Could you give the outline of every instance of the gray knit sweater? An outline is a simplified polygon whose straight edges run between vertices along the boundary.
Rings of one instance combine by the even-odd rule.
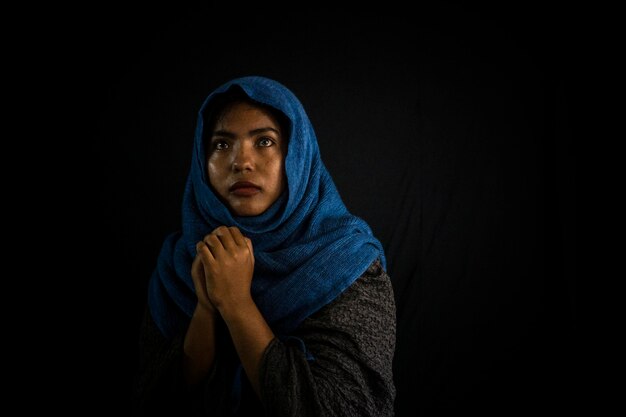
[[[395,346],[395,305],[393,291],[388,275],[378,260],[345,291],[333,301],[308,318],[288,337],[274,339],[266,349],[260,371],[262,401],[255,395],[244,372],[240,370],[238,358],[223,322],[219,322],[216,338],[218,344],[216,357],[212,372],[202,383],[192,389],[186,388],[182,376],[182,345],[184,333],[172,339],[164,339],[147,311],[142,327],[140,342],[140,366],[136,381],[135,398],[135,415],[206,416],[257,416],[280,417],[331,416],[386,417],[394,415],[395,388],[392,373],[392,363]],[[239,375],[238,382],[232,376]]]

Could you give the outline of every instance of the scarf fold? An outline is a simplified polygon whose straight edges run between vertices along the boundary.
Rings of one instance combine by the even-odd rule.
[[[186,330],[197,301],[191,274],[191,265],[196,253],[195,244],[220,225],[239,227],[243,235],[253,240],[255,266],[251,289],[252,296],[263,316],[276,334],[287,335],[309,316],[333,300],[355,281],[375,259],[380,258],[385,267],[384,250],[367,223],[347,210],[321,158],[315,133],[302,105],[292,92],[278,82],[262,77],[250,76],[232,80],[219,87],[207,97],[200,109],[197,120],[191,166],[184,192],[182,207],[182,230],[171,234],[165,239],[149,284],[148,302],[152,316],[162,333],[168,338]],[[259,216],[246,217],[234,216],[211,189],[207,176],[207,163],[203,133],[205,112],[214,98],[236,84],[252,99],[282,111],[291,122],[285,164],[287,179],[287,189],[271,207]]]

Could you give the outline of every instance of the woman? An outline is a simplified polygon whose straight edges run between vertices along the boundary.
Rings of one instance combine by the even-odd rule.
[[[144,415],[367,416],[392,416],[395,396],[391,364],[395,346],[395,305],[382,247],[365,222],[347,211],[322,160],[313,128],[299,100],[285,86],[264,77],[244,77],[227,82],[208,96],[199,112],[192,161],[183,200],[182,230],[166,238],[149,286],[148,304],[141,334],[141,362],[137,382],[137,413]]]

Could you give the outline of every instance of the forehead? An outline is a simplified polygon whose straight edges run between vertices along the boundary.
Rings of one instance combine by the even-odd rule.
[[[239,123],[247,121],[254,121],[258,120],[270,123],[276,127],[278,126],[278,122],[274,114],[268,109],[251,103],[243,102],[237,102],[229,104],[220,111],[217,116],[215,122],[215,126],[230,123]]]
[[[230,103],[220,110],[216,115],[212,129],[207,130],[207,138],[215,137],[230,136],[234,137],[241,136],[255,136],[262,133],[271,134],[285,143],[289,142],[289,137],[290,121],[279,111],[267,106],[254,103],[242,102]]]

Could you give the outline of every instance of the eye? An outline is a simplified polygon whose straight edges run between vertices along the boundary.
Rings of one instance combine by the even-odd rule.
[[[226,141],[220,140],[214,140],[212,144],[212,148],[215,150],[223,150],[228,148],[229,146],[229,145]]]
[[[259,146],[264,147],[269,147],[273,145],[274,143],[274,142],[271,138],[267,137],[263,137],[259,139],[258,144]]]

